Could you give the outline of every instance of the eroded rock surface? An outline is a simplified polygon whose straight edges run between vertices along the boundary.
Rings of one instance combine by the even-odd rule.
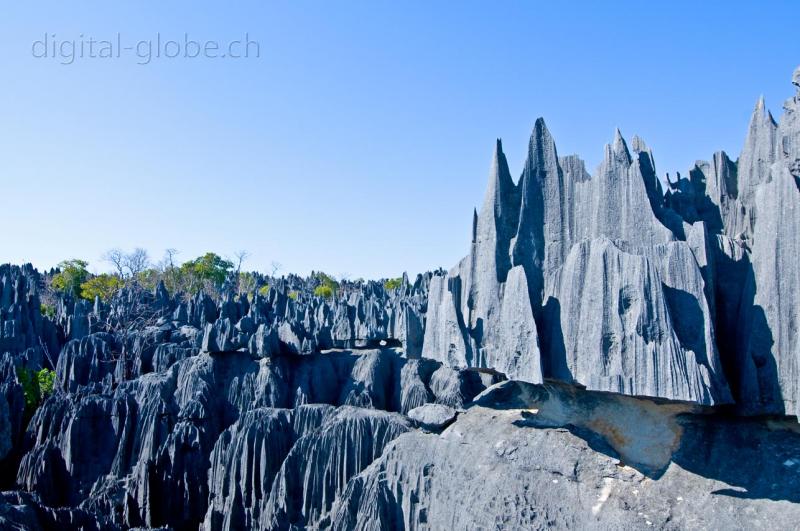
[[[720,151],[711,162],[699,161],[686,178],[669,179],[665,195],[656,173],[654,155],[641,138],[633,137],[630,148],[618,130],[605,148],[603,161],[592,176],[577,156],[558,157],[554,140],[540,118],[534,126],[523,173],[516,184],[511,178],[499,140],[496,147],[485,202],[473,221],[473,240],[469,255],[443,276],[431,279],[423,354],[454,366],[494,368],[512,378],[534,383],[550,377],[597,390],[674,399],[706,405],[736,404],[738,412],[796,414],[800,355],[800,271],[797,260],[800,243],[800,94],[785,101],[783,117],[776,123],[762,99],[756,105],[740,158],[734,162]]]
[[[470,253],[447,273],[439,271],[391,282],[345,282],[333,297],[314,296],[319,276],[269,278],[270,288],[242,297],[228,284],[216,293],[170,294],[162,283],[149,292],[133,281],[107,302],[53,298],[46,286],[51,275],[26,266],[0,265],[0,489],[0,527],[12,529],[472,529],[476,528],[731,529],[794,528],[800,515],[800,431],[797,426],[800,349],[800,68],[791,79],[798,93],[786,102],[778,122],[758,101],[741,155],[735,162],[721,152],[661,187],[651,149],[637,136],[628,145],[618,130],[593,175],[577,156],[560,156],[543,120],[536,121],[522,175],[515,184],[498,140],[484,204],[474,215]],[[41,402],[32,394],[31,379],[42,368],[55,370],[54,390]]]
[[[533,385],[511,381],[492,388],[440,435],[416,431],[400,436],[388,446],[378,460],[352,480],[332,510],[332,529],[464,529],[487,528],[518,529],[749,529],[793,527],[800,514],[797,467],[799,435],[794,423],[712,417],[687,405],[668,404],[604,393],[593,393],[558,384]]]

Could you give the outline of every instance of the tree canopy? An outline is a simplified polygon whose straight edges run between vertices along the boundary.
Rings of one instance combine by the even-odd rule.
[[[78,297],[81,293],[81,285],[86,282],[90,275],[87,269],[88,262],[78,259],[74,259],[61,262],[58,266],[60,272],[52,277],[51,285],[54,290],[61,293],[72,295]]]
[[[207,252],[206,254],[193,260],[188,261],[181,265],[180,269],[182,273],[189,276],[189,286],[192,291],[199,289],[204,282],[208,282],[217,287],[222,285],[225,281],[229,273],[233,268],[233,263],[212,252]]]
[[[385,280],[384,284],[384,288],[388,290],[398,289],[402,284],[402,277],[396,277],[398,278],[393,278]]]
[[[88,300],[92,301],[98,296],[102,301],[107,302],[123,285],[123,280],[114,275],[108,274],[102,274],[91,278],[81,284],[81,297]]]

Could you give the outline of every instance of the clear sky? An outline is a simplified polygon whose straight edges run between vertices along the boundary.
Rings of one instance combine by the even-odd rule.
[[[569,3],[555,2],[338,2],[62,1],[6,2],[0,16],[0,187],[0,262],[30,262],[47,268],[66,258],[85,257],[96,271],[106,269],[99,256],[110,247],[144,247],[157,259],[167,247],[179,249],[184,260],[210,250],[229,256],[244,248],[252,254],[245,266],[265,270],[274,259],[287,271],[306,273],[313,269],[369,279],[450,266],[467,253],[472,211],[482,200],[495,139],[501,136],[514,175],[521,171],[530,130],[538,116],[544,116],[562,154],[579,153],[593,170],[617,126],[627,139],[639,133],[654,150],[659,173],[688,170],[693,162],[723,148],[735,159],[743,142],[750,113],[760,93],[776,116],[792,90],[789,80],[800,59],[798,0],[782,2],[671,2],[661,9],[648,2]],[[183,41],[229,42],[246,38],[258,43],[247,58],[158,58],[141,65],[147,49],[121,50],[144,41]],[[119,57],[84,57],[67,64],[68,46],[60,56],[41,57],[45,33],[50,41],[109,41],[120,45]]]

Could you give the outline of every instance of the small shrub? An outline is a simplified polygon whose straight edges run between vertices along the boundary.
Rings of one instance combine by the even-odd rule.
[[[43,368],[36,373],[40,392],[40,396],[42,400],[53,393],[55,382],[55,371]]]
[[[17,376],[19,382],[23,389],[25,400],[26,415],[31,416],[41,404],[47,396],[53,393],[55,382],[55,372],[46,368],[37,371],[20,366],[16,368]]]
[[[299,295],[298,291],[291,291],[288,293],[288,297],[293,300],[297,300],[297,299]]]
[[[43,302],[40,306],[40,312],[42,315],[51,319],[54,319],[56,310],[54,306]]]
[[[267,283],[265,285],[259,288],[258,290],[258,294],[264,297],[268,295],[270,287]]]
[[[384,288],[387,290],[393,290],[401,287],[402,283],[402,277],[396,277],[398,278],[387,279],[384,283]]]
[[[319,286],[315,289],[314,294],[318,296],[330,297],[336,294],[340,287],[339,282],[335,280],[335,278],[322,272],[319,272],[314,275],[319,282]],[[317,293],[317,289],[321,291],[321,293]],[[322,293],[327,295],[320,294]]]
[[[334,290],[330,286],[326,285],[322,285],[316,287],[314,291],[314,296],[321,297],[326,299],[330,299],[334,294]]]

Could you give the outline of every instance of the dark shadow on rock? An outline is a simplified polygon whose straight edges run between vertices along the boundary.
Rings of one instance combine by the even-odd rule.
[[[704,333],[705,329],[704,316],[698,300],[690,293],[662,284],[672,320],[673,327],[683,348],[694,351],[699,363],[708,366],[709,362],[704,355],[706,348]]]
[[[579,426],[571,424],[557,425],[549,425],[540,421],[535,414],[522,410],[521,414],[523,418],[512,423],[514,425],[518,427],[565,429],[574,435],[584,440],[593,451],[604,454],[614,459],[622,460],[618,452],[615,451],[602,436],[589,429]]]
[[[752,275],[752,267],[747,256],[740,260],[735,260],[722,251],[719,246],[715,246],[714,262],[715,270],[715,306],[716,310],[715,323],[716,341],[724,373],[732,394],[737,403],[741,401],[741,372],[744,368],[739,359],[739,345],[737,336],[739,332],[738,319],[742,304],[743,290],[748,274]],[[752,305],[752,298],[749,304]]]
[[[681,445],[673,456],[673,462],[685,469],[700,476],[724,482],[732,487],[715,490],[713,494],[753,499],[785,500],[795,503],[800,502],[800,436],[795,425],[795,419],[743,418],[727,417],[719,415],[707,416],[684,415],[678,419],[684,430]]]
[[[474,345],[478,346],[483,344],[484,328],[484,318],[477,318],[474,327],[468,330],[469,337],[471,337]],[[481,359],[475,359],[473,350],[468,346],[466,355],[467,365],[470,366],[480,365]],[[479,352],[474,354],[478,354],[478,358],[480,358]]]
[[[800,430],[794,417],[737,417],[715,408],[665,400],[636,397],[587,390],[553,381],[538,385],[512,381],[494,387],[478,397],[472,405],[505,410],[520,410],[520,419],[513,422],[516,427],[532,429],[564,429],[585,441],[593,450],[634,468],[652,480],[659,480],[673,463],[698,476],[724,483],[731,487],[714,490],[715,494],[757,499],[783,500],[800,503]]]
[[[746,255],[737,262],[722,252],[717,252],[715,258],[718,282],[716,288],[716,301],[717,315],[715,324],[717,343],[724,372],[740,412],[751,414],[785,414],[776,360],[773,352],[774,338],[763,308],[755,304],[755,295],[758,289],[752,264]]]
[[[537,324],[540,334],[542,357],[542,373],[545,378],[557,379],[566,382],[573,382],[574,378],[569,367],[561,323],[561,313],[560,302],[555,297],[549,297],[541,313],[541,317]]]
[[[758,286],[746,243],[724,237],[725,226],[722,211],[709,195],[709,177],[703,165],[691,169],[688,179],[679,177],[675,182],[669,181],[669,187],[659,219],[672,230],[676,231],[664,216],[668,215],[686,223],[705,222],[710,254],[709,266],[701,267],[707,291],[713,286],[714,293],[706,292],[713,313],[715,336],[723,370],[736,404],[731,410],[746,414],[785,414],[774,351],[774,336],[763,310],[755,305],[755,293],[764,286]],[[676,331],[682,344],[700,353],[704,350],[692,347],[705,341],[697,319],[698,311],[685,296],[664,286]],[[722,200],[738,197],[737,166],[723,152],[715,154],[713,164],[716,174],[718,192],[723,192]]]
[[[764,311],[762,307],[755,305],[750,310],[750,331],[746,354],[751,358],[756,370],[758,389],[757,400],[763,411],[775,414],[786,414],[781,392],[777,364],[773,353],[774,339]]]

